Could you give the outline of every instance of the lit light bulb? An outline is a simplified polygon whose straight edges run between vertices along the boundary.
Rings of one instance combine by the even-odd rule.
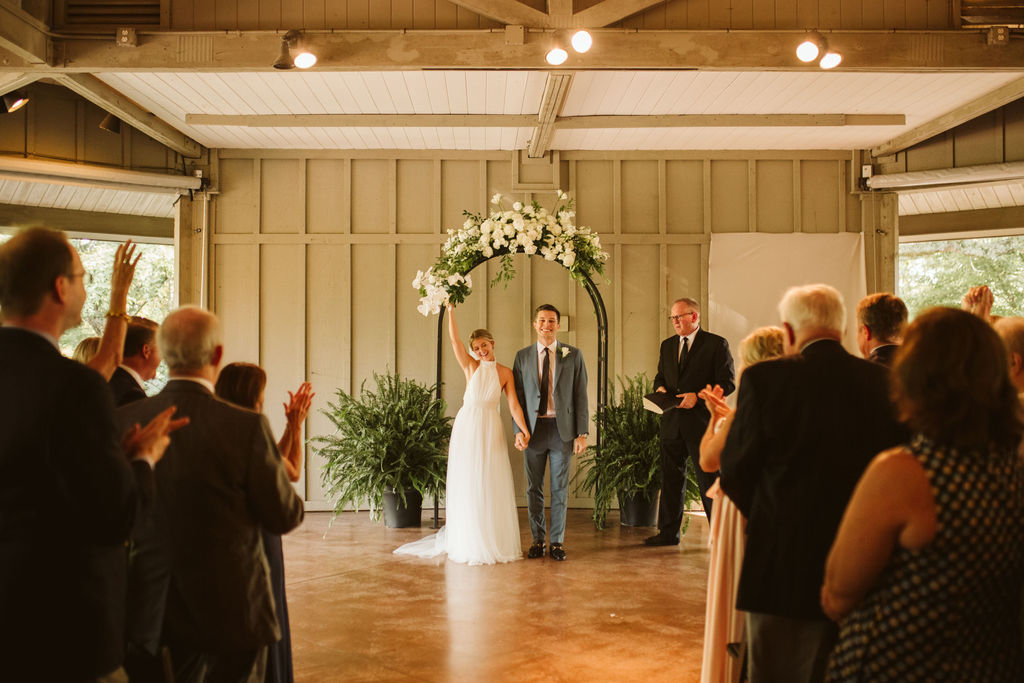
[[[295,56],[294,61],[295,66],[302,69],[306,69],[315,65],[317,61],[317,57],[309,51],[303,51]]]
[[[571,37],[571,43],[574,50],[578,53],[585,53],[591,48],[593,41],[591,34],[585,30],[579,30]]]
[[[809,39],[801,43],[796,50],[796,54],[799,60],[808,63],[814,61],[818,56],[820,51],[818,44]]]
[[[21,96],[8,106],[7,111],[9,113],[13,112],[19,109],[23,106],[29,101],[27,97]]]
[[[842,60],[842,56],[838,53],[829,51],[824,55],[819,63],[820,68],[825,69],[830,69],[834,68],[840,64]]]
[[[546,61],[551,65],[555,66],[563,64],[568,59],[568,53],[564,49],[557,47],[549,51],[546,56]]]

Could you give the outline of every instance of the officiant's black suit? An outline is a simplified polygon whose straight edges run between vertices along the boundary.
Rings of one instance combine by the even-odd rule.
[[[755,364],[745,369],[739,391],[737,410],[721,459],[721,486],[748,520],[747,541],[737,599],[737,609],[799,619],[826,619],[819,604],[825,561],[847,503],[861,474],[876,454],[903,441],[905,434],[895,419],[888,396],[887,367],[848,354],[837,340],[819,340],[805,347],[800,354]]]
[[[98,372],[65,357],[45,338],[27,330],[0,327],[0,657],[4,681],[81,681],[110,673],[122,665],[124,643],[125,542],[136,515],[136,504],[152,486],[152,471],[144,461],[128,462],[121,449],[114,426],[112,395]]]
[[[687,456],[693,462],[706,513],[710,519],[711,501],[704,495],[716,478],[716,474],[702,472],[699,462],[699,444],[711,417],[703,401],[699,399],[692,409],[673,408],[662,414],[660,426],[662,487],[658,519],[659,531],[677,535],[682,521],[686,464]],[[676,334],[663,341],[660,350],[658,370],[654,382],[654,388],[664,387],[669,394],[698,393],[708,385],[721,386],[727,396],[735,390],[735,376],[733,359],[726,339],[698,328],[691,347],[683,360],[679,358],[680,337]]]

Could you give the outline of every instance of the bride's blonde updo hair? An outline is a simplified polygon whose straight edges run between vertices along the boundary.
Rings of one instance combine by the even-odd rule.
[[[482,328],[474,330],[470,335],[469,340],[470,348],[477,339],[484,339],[488,341],[493,345],[495,342],[491,333],[487,329]]]

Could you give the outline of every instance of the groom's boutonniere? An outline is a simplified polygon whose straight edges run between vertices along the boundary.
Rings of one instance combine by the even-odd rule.
[[[562,346],[560,350],[561,350],[561,355],[563,359],[568,356],[571,352],[571,348],[564,346]]]

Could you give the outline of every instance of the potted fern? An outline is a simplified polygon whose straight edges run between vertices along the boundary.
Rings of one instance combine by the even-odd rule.
[[[347,507],[368,503],[372,519],[378,520],[383,509],[386,527],[419,526],[423,496],[441,497],[445,487],[448,442],[450,435],[452,418],[445,416],[445,401],[435,397],[436,389],[387,371],[384,375],[373,373],[374,389],[369,391],[363,381],[358,398],[339,389],[335,399],[323,412],[336,428],[335,434],[313,438],[314,452],[325,459],[322,480],[332,501],[335,516]]]
[[[582,477],[576,488],[594,497],[593,518],[597,529],[603,529],[613,500],[617,499],[620,511],[620,522],[626,526],[655,526],[658,496],[661,485],[659,419],[657,415],[643,408],[643,396],[652,391],[652,383],[643,372],[631,377],[619,378],[621,393],[617,401],[613,398],[605,407],[603,413],[594,416],[601,429],[602,445],[600,453],[593,447],[589,447],[582,456],[576,478]],[[688,477],[685,505],[699,495],[692,470]]]

